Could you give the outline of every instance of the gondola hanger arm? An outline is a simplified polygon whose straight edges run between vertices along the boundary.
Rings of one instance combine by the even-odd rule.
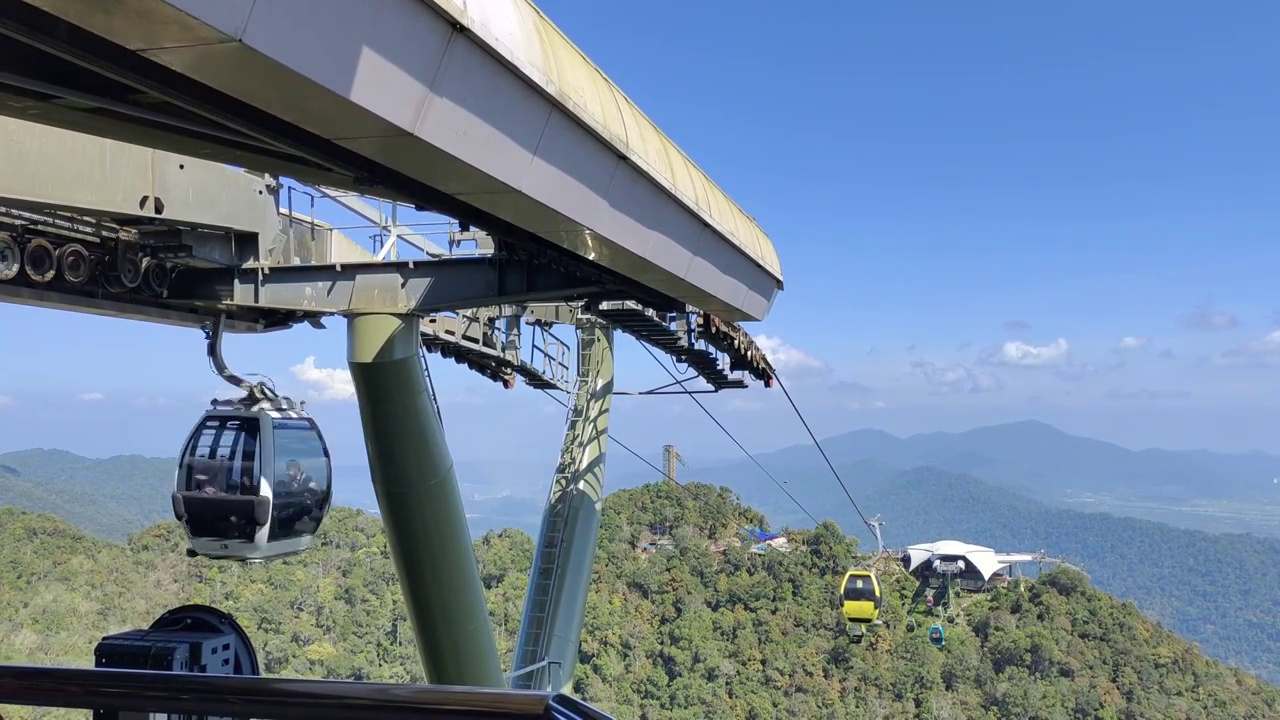
[[[225,314],[219,314],[216,319],[202,327],[207,343],[207,354],[213,370],[225,381],[246,393],[246,400],[257,402],[278,400],[280,396],[265,382],[250,382],[230,369],[222,355],[221,343],[224,329]]]

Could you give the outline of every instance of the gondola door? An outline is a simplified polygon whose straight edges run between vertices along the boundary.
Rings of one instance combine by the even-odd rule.
[[[263,427],[258,413],[242,411],[225,411],[206,414],[191,434],[179,465],[174,502],[175,516],[185,524],[189,536],[191,553],[208,557],[246,559],[260,556],[265,549],[271,512],[272,496],[270,484],[263,482],[262,468],[270,465],[270,429]]]
[[[312,418],[298,413],[290,413],[272,417],[270,443],[272,452],[271,473],[273,503],[269,532],[267,537],[270,554],[274,556],[299,552],[309,548],[329,508],[332,489],[332,467],[329,451],[318,426]]]

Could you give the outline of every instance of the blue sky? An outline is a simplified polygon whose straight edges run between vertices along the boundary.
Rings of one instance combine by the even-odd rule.
[[[779,249],[787,284],[768,320],[750,328],[767,344],[820,436],[867,426],[903,433],[967,427],[1031,417],[1125,445],[1280,451],[1280,325],[1275,324],[1280,221],[1280,98],[1280,5],[1261,1],[1224,4],[1105,3],[810,3],[799,13],[776,3],[544,0],[539,5],[770,233]],[[0,450],[54,445],[92,455],[173,453],[219,383],[207,369],[200,332],[2,304]],[[564,412],[545,396],[522,386],[507,392],[451,364],[434,367],[455,456],[542,467],[554,462]],[[343,396],[344,321],[333,320],[328,329],[228,339],[226,350],[233,367],[270,374],[283,389],[313,399],[341,463],[364,463],[356,407]],[[617,398],[614,431],[656,461],[662,443],[675,441],[694,466],[737,452],[686,397]],[[708,401],[749,447],[764,450],[802,441],[803,433],[776,391],[756,387]],[[636,388],[667,380],[630,339],[619,339],[619,385]],[[309,357],[330,375],[294,372]]]

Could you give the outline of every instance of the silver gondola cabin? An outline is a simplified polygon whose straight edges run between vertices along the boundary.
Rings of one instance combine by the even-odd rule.
[[[184,524],[189,537],[188,556],[257,561],[302,552],[309,548],[330,506],[332,467],[328,449],[316,422],[295,401],[279,395],[262,383],[250,383],[232,374],[220,358],[220,322],[208,330],[210,358],[217,373],[247,393],[239,400],[214,400],[186,441],[178,465],[172,501],[175,518]]]

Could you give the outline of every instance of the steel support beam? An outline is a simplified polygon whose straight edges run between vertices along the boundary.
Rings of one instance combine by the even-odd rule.
[[[432,683],[501,688],[504,682],[454,468],[439,417],[432,406],[419,351],[421,339],[418,317],[365,313],[348,318],[348,360],[360,410],[372,479],[388,540],[428,681]]]
[[[123,223],[133,220],[166,225],[255,234],[260,238],[259,257],[265,258],[268,247],[276,242],[279,231],[275,181],[216,163],[10,118],[0,118],[0,162],[7,170],[0,174],[0,205],[43,210],[55,210],[116,219]]]
[[[560,458],[544,513],[533,562],[511,679],[512,688],[568,691],[572,686],[601,517],[609,416],[614,384],[613,328],[603,321],[583,315],[577,324],[579,350],[577,383],[568,414],[568,420]]]
[[[170,299],[326,314],[381,312],[400,314],[421,314],[499,304],[511,304],[605,296],[627,296],[624,291],[596,284],[581,275],[549,265],[508,258],[461,258],[457,259],[291,265],[229,269],[188,270],[175,277],[169,293]]]
[[[0,284],[0,303],[11,303],[57,310],[67,310],[120,319],[150,322],[180,327],[199,328],[217,316],[217,312],[188,308],[166,307],[154,301],[132,297],[127,302],[95,297],[76,295],[46,289],[25,287],[20,285]],[[233,313],[229,315],[225,330],[230,333],[253,333],[287,328],[288,324],[271,322],[260,313]]]

